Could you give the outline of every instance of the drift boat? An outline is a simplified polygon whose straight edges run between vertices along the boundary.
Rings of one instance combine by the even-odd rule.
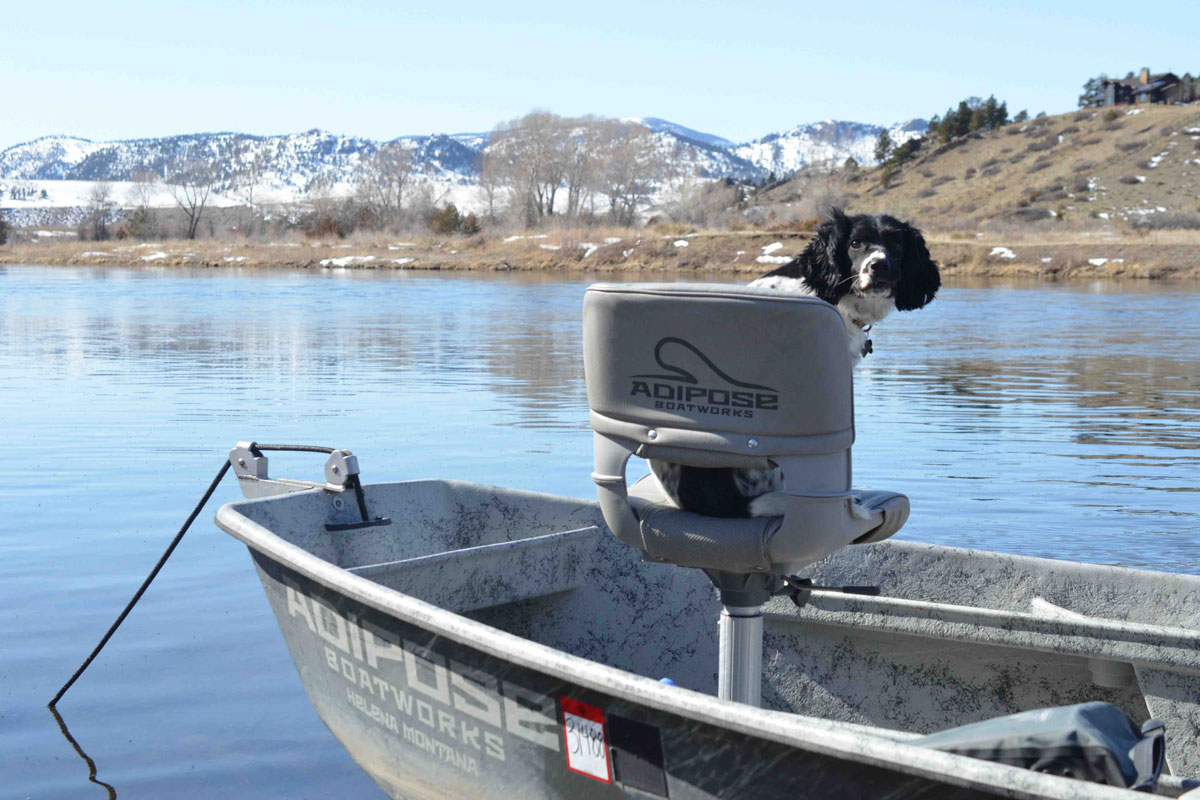
[[[593,286],[585,298],[584,347],[599,502],[444,480],[363,484],[354,454],[334,450],[318,482],[271,478],[264,453],[246,441],[229,457],[247,499],[219,509],[217,524],[247,545],[312,705],[359,765],[393,798],[825,797],[950,798],[1128,798],[1135,782],[1164,796],[1192,795],[1200,767],[1200,578],[888,540],[908,520],[908,500],[899,493],[850,489],[853,402],[844,327],[834,309],[812,298],[721,285],[645,284]],[[700,467],[781,467],[786,513],[778,518],[716,519],[679,510],[649,477],[627,487],[626,463],[632,455]],[[1103,701],[1128,716],[1136,744],[1112,749],[1106,783],[1083,781],[1071,754],[1088,750],[1078,730],[1049,744],[1005,714]],[[937,733],[973,723],[1008,726],[1033,770],[1012,765],[1011,747],[985,746],[1002,763],[961,754],[969,734]],[[753,338],[762,363],[747,362],[745,337]],[[784,375],[769,366],[800,364]]]

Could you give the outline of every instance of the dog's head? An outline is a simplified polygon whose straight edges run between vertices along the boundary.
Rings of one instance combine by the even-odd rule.
[[[931,258],[921,232],[913,226],[887,215],[847,215],[834,207],[818,228],[815,236],[799,259],[806,269],[802,276],[819,297],[834,304],[850,293],[862,296],[883,295],[893,298],[896,308],[902,311],[920,308],[933,299],[940,285],[938,265]]]

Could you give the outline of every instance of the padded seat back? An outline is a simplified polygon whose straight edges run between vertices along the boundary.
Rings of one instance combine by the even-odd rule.
[[[598,284],[588,289],[584,303],[584,359],[591,424],[595,435],[595,479],[606,521],[617,536],[656,559],[687,566],[787,574],[883,526],[883,513],[856,505],[850,489],[854,415],[851,370],[844,325],[835,308],[817,299],[776,290],[721,284]],[[631,455],[699,467],[781,467],[787,508],[782,520],[714,520],[638,498],[630,501],[624,470]]]

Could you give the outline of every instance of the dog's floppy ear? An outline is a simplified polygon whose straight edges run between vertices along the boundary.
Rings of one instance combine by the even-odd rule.
[[[940,285],[940,275],[937,263],[931,257],[921,232],[916,228],[906,223],[901,223],[902,227],[904,254],[899,282],[896,287],[894,300],[896,308],[901,311],[914,310],[922,307],[933,300]]]
[[[799,258],[804,267],[802,277],[818,298],[835,305],[844,292],[839,293],[839,288],[842,282],[842,274],[840,262],[845,252],[844,242],[848,220],[839,208],[830,208],[815,234]]]

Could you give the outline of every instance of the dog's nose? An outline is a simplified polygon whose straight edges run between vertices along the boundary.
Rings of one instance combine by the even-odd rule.
[[[891,263],[885,251],[880,250],[868,255],[864,263],[864,269],[873,274],[887,274],[891,272]]]

